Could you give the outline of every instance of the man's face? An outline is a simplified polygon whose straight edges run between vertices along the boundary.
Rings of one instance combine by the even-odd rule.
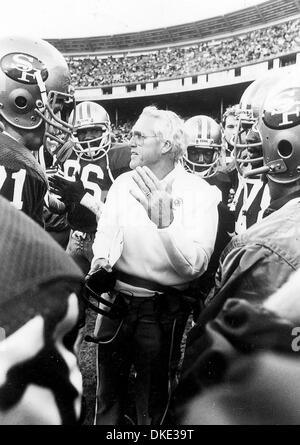
[[[25,147],[32,151],[38,151],[40,148],[43,142],[45,128],[43,124],[35,130],[29,131],[20,129],[18,132],[21,137],[22,137],[22,141]]]
[[[207,149],[196,147],[189,147],[188,150],[188,158],[191,162],[199,164],[205,164],[207,165],[212,163],[213,162],[214,150],[212,149]]]
[[[77,137],[80,143],[81,142],[85,142],[90,141],[101,138],[104,132],[102,128],[98,127],[89,127],[91,128],[86,128],[78,129],[77,132]],[[96,144],[96,146],[99,145],[99,139],[98,141],[96,140],[95,142],[91,144],[92,146]]]
[[[224,131],[224,136],[227,143],[231,145],[231,142],[230,142],[235,135],[236,135],[237,127],[238,122],[237,121],[236,117],[233,115],[229,115],[226,119]]]
[[[154,128],[154,118],[148,117],[143,116],[137,121],[132,130],[131,134],[131,138],[129,144],[131,148],[131,155],[130,168],[134,169],[139,166],[145,166],[150,167],[156,165],[160,162],[162,154],[161,150],[162,144],[159,138],[155,135]]]
[[[248,146],[247,149],[248,153],[248,157],[251,159],[255,159],[259,158],[263,156],[262,151],[262,146],[261,144],[259,145],[254,147]],[[247,134],[246,139],[246,143],[249,144],[257,144],[261,142],[260,136],[258,132],[251,128]],[[252,162],[252,167],[255,168],[261,167],[263,165],[263,161]]]

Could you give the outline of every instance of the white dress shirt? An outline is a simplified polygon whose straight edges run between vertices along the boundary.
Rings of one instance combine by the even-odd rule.
[[[221,193],[215,186],[211,186],[198,176],[186,172],[182,166],[178,164],[161,182],[165,186],[172,183],[172,190],[174,219],[169,227],[160,229],[150,220],[144,207],[128,192],[134,189],[138,194],[142,193],[132,178],[133,172],[128,172],[119,176],[109,190],[98,225],[97,231],[93,247],[94,259],[103,258],[108,259],[111,265],[115,264],[115,268],[128,274],[159,283],[166,286],[172,286],[180,289],[187,287],[187,283],[198,277],[205,272],[215,244],[218,222],[218,214],[217,207],[221,199]],[[117,281],[116,289],[130,292],[137,296],[145,296],[152,295],[153,291],[134,287],[122,282]]]

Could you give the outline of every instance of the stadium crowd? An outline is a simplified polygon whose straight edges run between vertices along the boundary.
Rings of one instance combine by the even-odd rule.
[[[111,125],[112,130],[113,134],[113,139],[117,142],[121,143],[126,141],[131,130],[133,123],[130,119],[125,122],[121,122],[117,125],[113,123]]]
[[[94,55],[70,57],[66,56],[72,77],[73,84],[77,87],[96,87],[100,85],[107,85],[151,81],[168,78],[174,78],[182,76],[198,74],[212,70],[231,67],[245,63],[264,59],[279,54],[290,52],[300,47],[300,19],[290,20],[290,21],[228,38],[203,42],[183,47],[170,47],[165,49],[155,50],[138,55],[128,53],[122,56],[113,56],[103,57]]]

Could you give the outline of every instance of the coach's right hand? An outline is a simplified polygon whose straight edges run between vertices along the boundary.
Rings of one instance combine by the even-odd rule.
[[[101,269],[105,269],[108,272],[112,272],[112,268],[107,259],[103,258],[98,258],[93,261],[90,269],[85,279],[87,281],[90,277],[92,275],[97,272]]]

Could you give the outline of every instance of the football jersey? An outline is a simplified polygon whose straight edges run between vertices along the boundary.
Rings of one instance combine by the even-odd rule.
[[[0,133],[0,194],[12,203],[17,209],[21,210],[38,223],[43,226],[43,209],[44,197],[48,187],[47,179],[43,170],[30,151],[12,138],[5,134]]]
[[[121,174],[129,170],[129,165],[131,157],[131,152],[130,147],[126,144],[114,144],[107,154],[100,159],[94,161],[81,159],[73,152],[69,159],[65,161],[62,167],[65,179],[74,177],[76,172],[78,172],[83,183],[85,190],[93,196],[99,201],[105,202],[106,196],[113,181]],[[85,207],[80,204],[73,204],[68,211],[68,220],[70,227],[74,230],[90,233],[95,232],[97,228],[97,223],[95,214]]]
[[[236,234],[244,233],[247,229],[257,222],[262,220],[264,212],[270,204],[270,199],[269,188],[267,182],[258,177],[251,178],[240,178],[239,184],[233,201],[229,207],[235,212],[235,217],[236,221],[235,226],[235,230]]]
[[[222,193],[222,201],[226,206],[228,202],[230,189],[232,188],[232,184],[230,176],[226,172],[220,171],[219,170],[216,174],[208,178],[204,178],[210,185],[214,185],[217,186]]]
[[[68,225],[66,214],[58,214],[54,213],[49,209],[46,201],[43,206],[43,211],[44,227],[47,232],[54,232],[58,233],[69,229],[69,223]],[[54,161],[52,156],[42,145],[39,150],[36,154],[36,158],[41,166],[46,172],[47,178],[54,174],[58,170],[53,165]]]

